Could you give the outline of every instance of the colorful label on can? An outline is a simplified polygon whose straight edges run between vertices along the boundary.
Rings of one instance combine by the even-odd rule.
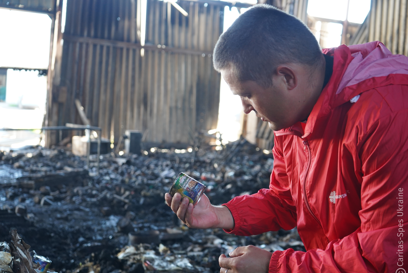
[[[188,198],[190,203],[196,204],[199,200],[204,192],[204,191],[206,187],[201,183],[183,173],[181,173],[177,178],[174,183],[171,189],[170,190],[170,195],[173,196],[176,192],[181,193],[182,197],[186,197]]]

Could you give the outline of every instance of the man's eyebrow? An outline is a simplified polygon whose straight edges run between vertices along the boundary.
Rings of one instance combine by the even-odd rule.
[[[244,90],[231,90],[233,94],[234,95],[243,96],[248,93],[249,92],[247,92]]]
[[[238,94],[234,88],[234,90],[230,88],[231,91],[233,95],[238,95]]]

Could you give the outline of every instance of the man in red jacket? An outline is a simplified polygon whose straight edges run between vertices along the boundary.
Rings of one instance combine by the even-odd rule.
[[[297,19],[269,6],[258,5],[245,12],[220,38],[214,51],[214,67],[221,73],[233,92],[241,97],[245,113],[253,111],[275,131],[274,164],[269,189],[262,189],[256,194],[237,197],[222,206],[213,206],[205,195],[195,207],[177,193],[173,198],[166,193],[166,202],[184,223],[195,228],[221,228],[238,235],[251,235],[273,230],[297,228],[307,251],[302,252],[291,249],[272,253],[253,246],[238,247],[229,256],[220,255],[221,273],[264,272],[403,272],[408,268],[407,220],[408,201],[408,58],[400,55],[392,55],[384,45],[378,42],[321,51],[312,33]]]

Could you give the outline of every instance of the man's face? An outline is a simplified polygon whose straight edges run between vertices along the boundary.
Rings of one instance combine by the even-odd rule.
[[[269,127],[273,130],[280,130],[291,126],[298,121],[296,118],[296,107],[292,103],[291,98],[291,94],[286,90],[284,81],[278,75],[273,77],[273,85],[267,88],[262,87],[253,81],[239,82],[231,69],[226,69],[221,71],[222,76],[229,86],[234,95],[239,95],[246,115],[253,111],[255,112],[258,118],[265,122],[269,122]]]

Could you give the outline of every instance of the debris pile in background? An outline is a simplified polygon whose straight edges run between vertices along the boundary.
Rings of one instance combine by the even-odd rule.
[[[221,204],[238,195],[255,193],[258,189],[268,187],[270,174],[273,164],[272,156],[263,152],[242,138],[228,145],[221,151],[216,151],[208,147],[195,151],[151,149],[141,156],[136,155],[117,157],[112,154],[101,156],[99,174],[95,174],[96,166],[88,172],[84,160],[62,149],[48,150],[39,147],[5,153],[0,151],[0,241],[10,241],[9,232],[12,227],[40,254],[52,260],[51,269],[60,272],[208,272],[219,272],[218,258],[221,253],[228,253],[238,246],[252,244],[272,251],[290,248],[305,250],[295,230],[289,231],[269,232],[258,236],[241,237],[227,234],[218,229],[196,230],[182,225],[175,215],[164,202],[164,193],[168,192],[177,175],[182,171],[207,185],[207,195],[213,204]]]

